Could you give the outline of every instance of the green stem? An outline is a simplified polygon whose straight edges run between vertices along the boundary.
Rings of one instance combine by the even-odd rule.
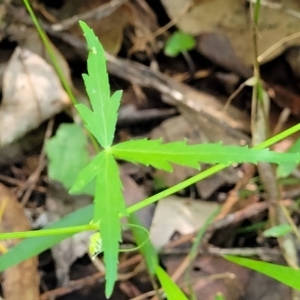
[[[141,209],[181,190],[189,186],[214,174],[229,166],[225,164],[218,164],[178,184],[148,198],[131,206],[127,210],[128,214],[133,213]],[[0,233],[0,240],[12,238],[21,238],[54,235],[72,233],[76,233],[88,230],[98,230],[97,225],[89,224],[88,225],[76,226],[66,228],[56,229],[47,229],[35,231],[16,232],[8,233]],[[252,148],[262,149],[272,145],[300,130],[300,123],[290,128]]]
[[[130,214],[135,212],[159,200],[175,193],[189,186],[222,170],[229,166],[225,164],[218,164],[182,182],[165,190],[146,199],[131,206],[126,210]]]
[[[218,164],[186,180],[178,184],[163,191],[148,198],[129,207],[127,211],[129,214],[137,211],[159,200],[177,192],[191,185],[212,175],[228,167],[228,165],[224,164]],[[253,148],[258,149],[262,149],[270,146],[291,135],[300,130],[300,123],[288,129],[265,141],[253,147]]]
[[[207,177],[212,175],[228,166],[224,164],[219,164],[214,166],[209,169],[202,172],[193,177],[186,180],[176,185],[161,192],[146,199],[131,206],[127,209],[128,215],[135,212],[159,200],[177,192]],[[6,239],[17,238],[23,238],[44,236],[66,234],[73,234],[84,231],[93,230],[99,230],[99,224],[87,224],[89,225],[72,226],[64,228],[50,229],[46,229],[34,231],[16,232],[4,233],[0,233],[0,240]]]
[[[54,235],[73,234],[80,232],[92,230],[98,230],[99,228],[100,227],[95,224],[89,224],[85,225],[75,226],[61,228],[57,229],[47,229],[32,231],[18,232],[0,233],[0,240],[9,239],[17,239],[22,238],[37,237]]]
[[[49,55],[53,65],[63,85],[63,86],[67,93],[73,105],[77,104],[77,101],[71,89],[71,88],[62,72],[60,67],[56,59],[56,56],[54,52],[47,36],[44,32],[39,23],[29,3],[29,0],[24,0],[24,4],[29,13],[30,16],[33,22],[36,27],[39,34],[44,44]]]
[[[176,185],[165,190],[142,201],[131,206],[127,210],[128,214],[133,213],[159,200],[177,192],[226,168],[228,164],[218,164]],[[47,229],[35,231],[4,233],[0,233],[0,239],[19,238],[33,237],[76,233],[89,230],[98,230],[98,226],[94,224],[87,224],[89,225],[76,226],[54,229]],[[28,0],[24,0],[24,3],[46,47],[57,73],[61,80],[64,87],[73,103],[77,103],[77,102],[58,64],[54,53],[51,48],[48,38],[41,27],[30,5]],[[297,124],[281,133],[255,146],[256,149],[263,149],[287,137],[300,130],[300,124]]]
[[[280,133],[273,137],[272,137],[265,141],[254,147],[252,148],[261,149],[266,148],[286,138],[299,131],[300,129],[300,122],[292,127]]]
[[[79,104],[73,93],[71,87],[68,82],[61,69],[57,61],[56,56],[49,41],[48,37],[40,25],[38,20],[31,7],[29,0],[23,0],[25,6],[40,36],[40,37],[44,44],[51,60],[55,70],[61,82],[71,101],[73,105]],[[88,131],[88,135],[93,145],[94,149],[98,152],[100,151],[100,148],[98,144],[93,135],[89,132]]]

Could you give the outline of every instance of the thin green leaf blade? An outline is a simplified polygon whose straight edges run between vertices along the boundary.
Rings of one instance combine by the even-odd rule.
[[[284,266],[254,260],[235,256],[224,256],[224,258],[239,265],[243,266],[261,273],[274,279],[296,290],[300,290],[300,270],[296,270],[292,268]]]
[[[292,232],[292,227],[288,224],[279,224],[281,225],[274,226],[264,231],[262,235],[265,237],[281,237],[287,234],[288,233]]]
[[[84,113],[87,117],[84,119],[89,129],[95,136],[99,143],[103,148],[107,148],[111,146],[113,139],[118,115],[117,112],[120,105],[121,96],[121,92],[117,92],[110,98],[110,88],[106,65],[105,53],[101,44],[91,28],[81,20],[79,23],[83,31],[90,51],[87,62],[88,66],[88,74],[84,74],[83,77],[86,89],[91,102],[94,115],[94,118],[88,118],[86,109]],[[79,106],[79,110],[83,113],[82,106]],[[98,124],[95,124],[96,120]]]
[[[188,299],[182,291],[174,282],[166,272],[158,265],[156,268],[156,274],[166,294],[168,300],[188,300]]]
[[[121,240],[121,234],[120,215],[125,215],[127,214],[124,200],[122,192],[122,183],[119,174],[119,170],[116,162],[111,154],[111,153],[103,151],[99,154],[98,165],[98,174],[96,180],[96,187],[94,204],[95,205],[93,222],[99,222],[104,255],[104,261],[106,269],[106,286],[105,291],[106,297],[110,297],[113,291],[114,285],[117,279],[117,270],[119,247],[119,243]]]
[[[184,141],[164,143],[160,140],[153,140],[141,139],[139,140],[133,140],[114,145],[111,150],[114,156],[117,158],[147,165],[147,166],[151,165],[156,168],[168,171],[172,171],[172,163],[199,169],[199,163],[218,163],[229,164],[235,162],[239,163],[244,162],[256,163],[260,161],[275,163],[284,163],[288,162],[299,161],[300,157],[299,153],[279,153],[270,151],[267,149],[257,149],[253,148],[233,146],[225,146],[220,143],[210,144],[205,144],[189,145]]]
[[[72,234],[61,234],[59,235],[55,235],[39,237],[28,238],[23,240],[4,254],[0,256],[0,272],[19,263],[25,260],[35,256],[57,244],[68,237],[72,236]],[[54,222],[48,226],[43,229],[51,229],[60,228],[83,225],[87,224],[92,219],[93,209],[93,205],[90,205],[79,209],[67,215],[58,221]]]

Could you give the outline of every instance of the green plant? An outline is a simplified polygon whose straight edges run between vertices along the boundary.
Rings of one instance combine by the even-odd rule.
[[[171,57],[175,57],[179,55],[180,54],[182,54],[188,65],[189,70],[192,75],[192,77],[195,72],[195,66],[191,57],[188,52],[188,51],[193,49],[194,48],[196,44],[196,40],[195,39],[192,35],[179,31],[175,31],[166,42],[164,49],[164,54]]]
[[[291,234],[292,232],[300,241],[300,234],[298,229],[285,207],[280,202],[281,196],[279,192],[278,181],[274,170],[270,164],[258,164],[258,171],[265,190],[268,196],[277,201],[272,214],[269,215],[271,223],[278,225],[266,230],[262,235],[280,238],[279,245],[282,254],[289,266],[289,267],[233,256],[225,256],[226,259],[240,265],[259,272],[275,279],[293,288],[292,295],[293,299],[299,298],[300,285],[299,282],[300,276],[297,252],[297,248],[293,241]],[[265,139],[269,131],[269,97],[264,89],[264,85],[260,75],[260,68],[258,58],[258,49],[257,44],[258,36],[257,32],[261,1],[256,1],[255,3],[251,3],[250,8],[252,20],[252,34],[254,50],[254,77],[252,97],[252,141],[254,145]],[[298,163],[292,161],[291,163],[283,164],[277,168],[277,176],[284,177],[291,173]],[[299,149],[299,142],[296,142],[289,152],[297,152]]]
[[[192,35],[178,31],[175,31],[166,42],[164,50],[165,55],[172,57],[174,57],[183,52],[189,51],[195,47],[196,43],[195,39]]]
[[[284,178],[290,175],[294,170],[297,166],[297,163],[295,162],[291,162],[293,163],[288,163],[280,165],[278,167],[276,171],[277,171],[277,177],[282,178]],[[290,148],[289,148],[287,152],[295,153],[300,151],[300,138],[298,138]]]
[[[40,231],[5,233],[0,233],[0,239],[29,237],[0,257],[0,270],[3,270],[23,260],[39,253],[75,233],[88,230],[95,230],[100,233],[97,237],[99,242],[93,238],[92,243],[98,247],[101,242],[104,255],[104,260],[106,267],[106,296],[109,297],[112,293],[117,276],[118,255],[122,229],[120,221],[121,217],[128,216],[131,223],[138,224],[134,212],[213,174],[225,168],[233,162],[250,162],[255,163],[259,161],[278,163],[300,161],[300,156],[296,153],[276,153],[263,148],[268,146],[300,129],[300,124],[253,148],[232,146],[224,146],[220,143],[214,144],[188,145],[186,141],[164,143],[160,140],[134,140],[113,145],[118,110],[122,93],[118,91],[111,95],[103,48],[91,29],[84,22],[80,22],[86,38],[89,49],[88,68],[88,75],[84,75],[85,84],[91,103],[92,110],[81,104],[75,105],[84,122],[86,127],[94,136],[102,149],[87,165],[80,173],[70,192],[81,192],[95,177],[94,204],[74,212]],[[116,159],[121,159],[152,166],[168,171],[172,171],[172,163],[188,166],[199,169],[199,162],[215,163],[219,164],[203,172],[160,193],[146,199],[133,206],[126,208],[122,193],[122,186],[117,165]],[[134,236],[141,247],[141,251],[145,256],[151,273],[157,275],[170,299],[187,299],[178,288],[174,288],[174,284],[165,272],[158,266],[156,253],[149,243],[142,245],[145,240],[145,232],[133,227]]]
[[[279,281],[290,287],[300,291],[300,282],[299,284],[300,276],[300,270],[297,270],[290,267],[278,265],[270,263],[258,261],[251,259],[233,256],[225,256],[226,259],[237,264],[248,268],[254,270]]]

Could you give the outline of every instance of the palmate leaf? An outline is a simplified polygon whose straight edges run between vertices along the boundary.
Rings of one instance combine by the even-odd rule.
[[[150,165],[156,168],[168,171],[172,171],[172,167],[171,163],[187,166],[199,169],[199,163],[220,163],[227,164],[235,162],[239,163],[244,162],[256,163],[259,161],[274,163],[299,162],[300,158],[300,154],[294,153],[279,153],[270,151],[267,149],[259,149],[249,148],[246,146],[242,147],[234,146],[224,146],[220,143],[210,144],[189,145],[184,141],[164,143],[160,140],[153,140],[142,139],[138,140],[133,140],[114,145],[111,149],[111,151],[116,158],[146,165]]]
[[[92,106],[92,110],[82,104],[75,105],[85,123],[88,130],[92,133],[103,148],[107,148],[111,146],[113,139],[118,115],[117,113],[120,103],[122,92],[120,91],[115,92],[111,97],[110,94],[110,89],[108,76],[106,66],[106,59],[104,50],[98,39],[91,28],[84,22],[80,21],[80,25],[83,31],[90,51],[89,52],[87,63],[88,73],[83,75],[84,82]]]
[[[104,261],[106,269],[106,287],[105,292],[107,297],[111,296],[114,286],[114,284],[117,279],[117,270],[119,247],[119,243],[121,240],[121,236],[120,215],[127,215],[124,198],[122,192],[122,183],[120,179],[119,170],[117,165],[111,153],[103,151],[98,154],[86,168],[82,170],[70,192],[75,192],[82,189],[85,185],[95,177],[96,177],[96,186],[94,202],[94,211],[93,222],[100,225],[99,229],[101,234],[104,256]]]

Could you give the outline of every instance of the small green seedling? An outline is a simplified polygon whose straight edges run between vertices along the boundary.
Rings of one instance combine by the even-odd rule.
[[[176,57],[177,56],[181,53],[186,52],[193,49],[195,47],[196,43],[195,39],[192,35],[179,31],[175,31],[170,37],[167,41],[165,45],[164,51],[165,55],[172,57]]]
[[[188,51],[193,49],[195,47],[196,43],[196,42],[195,38],[191,35],[180,31],[175,31],[167,41],[164,50],[165,55],[172,57],[176,57],[180,54],[182,54],[187,63],[189,70],[192,75],[192,77],[195,72],[195,66],[191,57],[188,52]]]

